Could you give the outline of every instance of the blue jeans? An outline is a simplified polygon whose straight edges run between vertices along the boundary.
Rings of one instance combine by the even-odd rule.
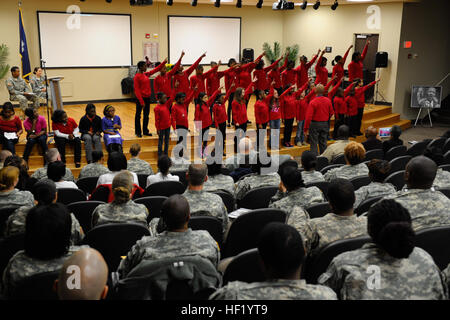
[[[295,139],[295,143],[299,142],[303,143],[304,141],[304,131],[303,133],[304,125],[304,120],[300,121],[298,121],[297,131]]]
[[[170,135],[170,126],[169,128],[162,130],[158,131],[158,159],[163,153],[166,155],[168,155],[168,151]]]
[[[15,152],[15,144],[19,143],[18,142],[18,139],[7,139],[2,135],[0,135],[0,139],[3,146],[3,150],[9,150],[14,156]]]
[[[36,138],[27,138],[27,141],[24,152],[23,157],[24,160],[28,161],[30,155],[33,147],[36,143],[40,145],[42,149],[43,154],[45,155],[46,151],[48,150],[47,143],[47,135],[42,135]]]
[[[278,149],[279,147],[280,135],[280,131],[279,131],[281,124],[281,119],[278,119],[274,120],[270,120],[270,128],[273,129],[278,129],[276,133],[271,130],[271,132],[269,138],[269,145],[271,149],[272,147],[272,142],[271,144],[272,138],[272,137],[275,139],[274,144],[274,149]]]

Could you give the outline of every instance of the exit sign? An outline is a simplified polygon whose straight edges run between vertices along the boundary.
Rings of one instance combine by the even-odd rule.
[[[404,41],[404,48],[407,49],[412,47],[412,41]]]

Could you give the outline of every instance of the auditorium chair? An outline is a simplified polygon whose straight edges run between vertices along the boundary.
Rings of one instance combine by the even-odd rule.
[[[137,174],[138,178],[139,186],[144,189],[146,188],[147,180],[148,175],[144,174]]]
[[[450,172],[450,164],[445,164],[447,165],[442,165],[438,167],[442,169],[442,170]]]
[[[215,192],[210,192],[219,195],[224,203],[228,213],[230,213],[234,211],[236,206],[235,201],[236,203],[234,196],[228,192],[224,191],[213,191]]]
[[[308,213],[311,219],[318,218],[320,218],[326,215],[327,214],[332,212],[332,209],[328,202],[322,202],[324,203],[320,203],[314,204],[306,208],[306,210]]]
[[[395,158],[406,155],[407,147],[403,145],[399,145],[401,146],[395,146],[388,150],[384,156],[384,159],[388,161],[390,161]]]
[[[406,151],[406,155],[411,155],[409,156],[415,157],[423,154],[427,146],[431,140],[432,139],[426,139],[426,140],[419,142],[418,142],[414,144]]]
[[[327,196],[328,190],[330,183],[327,181],[319,181],[317,182],[309,183],[304,186],[307,188],[312,187],[316,186],[315,187],[319,188],[322,192],[326,200],[327,198],[328,200]]]
[[[384,181],[384,183],[391,183],[396,189],[398,191],[402,190],[402,189],[405,184],[405,177],[404,179],[405,170],[401,170],[403,171],[398,171],[389,175]]]
[[[391,166],[390,173],[391,174],[400,171],[405,170],[407,164],[412,158],[411,156],[407,155],[403,156],[397,157],[389,161]]]
[[[333,165],[329,165],[320,170],[320,171],[323,175],[328,171],[332,169],[337,168],[345,165],[341,164],[331,164]]]
[[[83,190],[86,194],[91,194],[92,192],[96,187],[98,179],[98,177],[85,177],[87,178],[82,178],[78,180],[77,179],[76,185],[77,185],[79,189]]]
[[[86,195],[83,191],[79,189],[69,188],[59,188],[61,189],[57,189],[57,202],[67,205],[71,203],[82,201],[86,201],[87,199]]]
[[[450,164],[450,151],[447,151],[444,156],[444,161],[446,164]]]
[[[1,208],[0,211],[0,238],[3,237],[6,226],[6,223],[10,215],[14,213],[14,211],[18,208],[16,205],[15,207],[11,207]]]
[[[99,201],[107,203],[109,198],[110,189],[106,186],[105,185],[101,185],[96,188],[95,189],[90,196],[89,201]]]
[[[126,256],[134,244],[144,236],[150,235],[148,228],[142,224],[133,223],[111,223],[99,225],[89,231],[83,241],[84,244],[86,244],[100,252],[106,261],[109,270],[116,270],[121,260],[121,256]]]
[[[233,221],[229,230],[227,238],[224,243],[221,253],[221,257],[224,258],[234,256],[244,251],[252,248],[256,248],[259,234],[265,225],[271,222],[280,222],[285,223],[286,219],[286,214],[283,210],[268,208],[266,209],[257,209],[241,215]]]
[[[355,177],[351,179],[350,180],[350,181],[353,185],[355,191],[364,186],[368,185],[372,182],[369,176],[361,176],[359,177]]]
[[[442,150],[447,139],[442,137],[441,138],[437,138],[432,140],[432,141],[428,143],[427,148],[431,148],[434,147],[438,148]]]
[[[55,271],[47,272],[37,274],[23,279],[17,283],[9,293],[7,298],[10,300],[58,300],[57,292],[53,290],[54,285],[55,281],[59,276],[60,270]]]
[[[317,165],[316,169],[317,171],[321,171],[324,168],[329,165],[329,163],[328,158],[322,156],[318,156],[317,159]]]
[[[20,250],[23,250],[25,246],[25,233],[16,234],[6,238],[0,239],[0,275],[3,275],[3,272],[7,265],[11,257]]]
[[[332,160],[331,164],[341,164],[345,165],[346,163],[345,156],[346,155],[342,154],[338,156]]]
[[[264,208],[268,207],[271,199],[277,192],[279,188],[278,186],[266,186],[252,189],[246,193],[242,199],[237,201],[238,208],[257,209]]]
[[[445,153],[449,151],[450,151],[450,138],[448,138],[444,144],[442,150],[443,153]]]
[[[440,189],[435,189],[437,190],[444,194],[446,196],[450,199],[450,188],[438,188]]]
[[[192,216],[188,223],[189,228],[193,230],[206,230],[218,244],[220,249],[222,248],[223,236],[223,229],[222,222],[218,218],[210,216]]]
[[[169,199],[168,198],[164,196],[151,196],[147,197],[142,197],[135,200],[133,201],[136,203],[145,205],[147,207],[149,214],[147,218],[147,223],[148,223],[154,218],[158,218],[161,216],[161,212],[162,206],[165,200]]]
[[[257,248],[253,248],[243,252],[234,257],[225,270],[223,277],[223,286],[232,281],[240,281],[249,283],[256,282],[261,282],[266,280],[266,278],[263,265],[259,255],[259,252]]]
[[[339,240],[331,243],[322,248],[315,256],[310,256],[306,259],[306,263],[304,267],[304,277],[307,283],[312,284],[317,284],[317,281],[321,274],[325,272],[333,259],[340,254],[344,252],[355,250],[360,248],[366,243],[370,242],[371,238],[367,236],[363,236],[355,238]]]
[[[186,187],[188,186],[188,182],[186,176],[187,171],[185,170],[178,170],[176,171],[171,171],[170,174],[175,175],[179,177],[179,182],[180,182]]]
[[[384,153],[382,149],[372,149],[374,150],[370,150],[365,153],[365,161],[369,161],[374,159],[378,159],[382,160],[384,157]]]
[[[373,204],[377,202],[383,198],[382,196],[378,197],[374,197],[368,198],[361,202],[358,207],[353,212],[359,216],[363,214],[368,211]]]
[[[449,225],[445,226],[433,227],[430,228],[422,229],[416,232],[415,243],[416,246],[421,248],[428,252],[432,256],[435,263],[438,267],[442,270],[446,268],[450,262],[450,250],[445,249],[445,246],[450,243],[450,226]]]
[[[106,202],[98,201],[78,201],[80,202],[75,202],[68,205],[69,212],[73,213],[79,222],[85,234],[91,230],[92,226],[92,218],[95,208],[101,204],[103,204]]]
[[[154,183],[147,187],[141,197],[154,196],[161,196],[170,197],[171,195],[178,194],[182,194],[186,191],[186,186],[182,183],[178,181],[159,181],[161,182]]]

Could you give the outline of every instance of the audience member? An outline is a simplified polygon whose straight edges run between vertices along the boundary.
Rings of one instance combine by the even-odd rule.
[[[47,173],[47,165],[52,162],[57,161],[61,161],[61,157],[59,152],[57,148],[50,148],[45,154],[45,164],[43,168],[39,168],[33,173],[31,177],[37,179],[37,180],[46,179],[48,178]],[[74,177],[70,169],[66,167],[66,172],[63,178],[64,181],[75,181]]]
[[[96,152],[97,151],[102,151],[102,144],[101,140],[102,128],[102,121],[100,117],[96,114],[96,109],[95,105],[90,103],[86,106],[85,111],[85,115],[80,119],[79,126],[79,130],[81,134],[81,140],[83,140],[85,145],[86,157],[88,164],[92,163],[93,159],[92,153],[93,151],[93,145]]]
[[[336,168],[330,170],[325,173],[324,177],[326,181],[331,181],[337,178],[341,178],[349,180],[353,178],[363,176],[367,176],[369,172],[367,165],[364,163],[362,163],[365,157],[365,150],[362,144],[352,141],[345,147],[344,151],[345,159],[347,164],[343,166]]]
[[[21,134],[23,133],[22,122],[19,117],[15,115],[14,108],[10,102],[6,102],[2,107],[2,111],[0,113],[0,141],[3,146],[3,149],[9,150],[13,154],[15,154],[15,146],[18,142]]]
[[[209,158],[206,160],[207,166],[207,170],[208,178],[204,185],[203,190],[207,192],[224,191],[229,193],[234,196],[235,190],[235,186],[234,181],[232,177],[228,175],[224,175],[222,172],[222,163],[216,163],[213,158]]]
[[[129,161],[128,159],[127,168],[128,170],[137,174],[152,175],[153,175],[153,171],[149,163],[143,160],[139,159],[139,155],[141,151],[141,147],[139,144],[135,143],[130,148],[131,159]]]
[[[73,145],[74,149],[74,159],[75,165],[78,169],[81,165],[81,145],[80,134],[78,125],[74,119],[67,116],[67,113],[63,110],[55,110],[52,116],[52,128],[54,132],[55,136],[55,143],[59,152],[61,156],[61,161],[66,163],[65,150],[67,144]]]
[[[403,145],[403,141],[399,138],[402,132],[401,127],[397,125],[393,125],[391,129],[390,139],[383,141],[383,150],[385,154],[393,147]]]
[[[10,156],[12,156],[12,155],[11,151],[7,150],[1,150],[0,153],[0,169],[3,168],[5,159]]]
[[[326,272],[319,277],[318,283],[328,286],[334,290],[340,299],[347,300],[390,300],[417,299],[424,300],[447,299],[448,297],[442,275],[439,269],[435,264],[432,257],[423,249],[414,246],[415,235],[411,223],[411,217],[406,209],[394,200],[383,200],[370,208],[368,216],[367,230],[373,242],[365,244],[362,248],[342,253],[333,259]],[[374,271],[379,278],[373,282]]]
[[[344,154],[344,150],[347,145],[351,142],[349,139],[350,134],[350,130],[348,126],[346,125],[341,125],[338,130],[337,135],[338,136],[336,141],[332,144],[327,147],[325,151],[321,154],[321,156],[326,157],[330,163],[339,156],[343,154]]]
[[[437,168],[436,176],[433,183],[433,187],[438,188],[450,188],[450,172],[446,171],[441,168]],[[439,166],[446,164],[445,163],[444,155],[442,153],[442,149],[435,147],[431,147],[433,148],[427,148],[424,153],[424,155],[434,161],[438,167]]]
[[[5,208],[16,208],[22,206],[32,206],[34,203],[34,199],[32,194],[28,191],[20,191],[15,188],[19,181],[19,169],[15,167],[11,166],[5,166],[0,171],[0,207]]]
[[[147,177],[147,183],[146,187],[149,187],[151,184],[162,181],[179,181],[179,176],[170,174],[169,171],[172,165],[172,161],[167,155],[163,154],[158,160],[157,167],[158,165],[159,172],[156,174],[151,175]]]
[[[380,149],[380,151],[383,147],[383,144],[381,140],[378,139],[378,129],[372,126],[370,126],[366,129],[365,134],[366,139],[367,140],[362,143],[366,151],[366,152],[371,150]]]
[[[100,176],[97,182],[97,186],[104,184],[111,184],[114,178],[119,172],[123,170],[127,170],[127,160],[124,154],[116,151],[109,154],[107,165],[110,172]],[[134,183],[139,186],[138,176],[133,172],[130,173],[133,175]]]
[[[22,191],[30,191],[32,187],[37,180],[38,179],[32,178],[30,177],[28,171],[28,165],[26,161],[24,159],[17,155],[13,155],[8,157],[7,157],[4,162],[4,166],[10,166],[17,167],[19,170],[19,181],[17,185],[16,184],[16,188]]]
[[[233,156],[225,159],[225,167],[231,172],[235,170],[242,164],[247,163],[246,159],[249,159],[252,164],[256,163],[257,154],[254,150],[252,141],[247,136],[239,141],[239,152]]]
[[[316,172],[317,162],[317,156],[312,152],[308,150],[307,150],[302,153],[301,159],[301,163],[304,170],[303,172],[302,170],[302,178],[304,183],[307,184],[317,182],[325,181],[323,176],[321,172],[317,171]],[[328,146],[327,151],[329,148]]]
[[[78,189],[78,187],[74,182],[70,181],[64,181],[63,178],[65,172],[66,166],[63,162],[59,161],[50,162],[47,168],[47,172],[48,178],[55,182],[55,183],[57,189],[65,188]]]
[[[23,155],[24,160],[28,162],[29,156],[31,153],[33,147],[36,143],[39,144],[44,154],[48,151],[47,140],[47,123],[45,117],[39,115],[38,109],[28,108],[24,111],[27,118],[23,123],[24,128],[27,133],[27,141]]]
[[[109,169],[107,168],[103,165],[104,159],[104,155],[102,151],[100,150],[101,151],[94,150],[96,151],[92,151],[92,161],[81,169],[78,179],[80,179],[90,177],[98,177],[104,174],[110,173]]]

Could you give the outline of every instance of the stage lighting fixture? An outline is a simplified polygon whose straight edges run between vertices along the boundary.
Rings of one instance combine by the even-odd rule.
[[[263,0],[259,0],[256,6],[258,8],[262,8],[263,2]]]
[[[166,3],[168,6],[172,6],[173,2],[173,0],[167,0]]]
[[[333,10],[336,10],[338,6],[339,5],[337,0],[335,0],[334,4],[331,6],[332,11]]]
[[[237,8],[241,8],[242,6],[242,0],[237,0],[236,5]]]
[[[320,2],[321,1],[317,0],[315,4],[313,6],[314,9],[317,10],[318,10],[318,9],[320,6]]]
[[[220,6],[220,0],[216,0],[214,4],[215,7],[219,8]]]
[[[276,9],[281,10],[282,8],[283,2],[284,1],[280,0],[279,1],[276,6]]]
[[[305,0],[304,0],[300,7],[302,10],[305,10],[307,6],[307,3],[309,3]]]
[[[111,3],[113,1],[111,0],[106,0],[107,3]]]
[[[192,0],[191,5],[191,6],[195,6],[193,7],[197,6],[197,0]]]

